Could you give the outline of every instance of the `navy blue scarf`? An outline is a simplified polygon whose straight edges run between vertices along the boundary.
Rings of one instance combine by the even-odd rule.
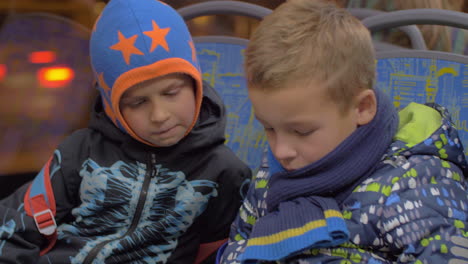
[[[374,172],[382,157],[391,143],[398,127],[398,115],[389,98],[382,92],[376,90],[377,102],[377,114],[371,122],[358,128],[334,150],[321,159],[303,168],[289,172],[284,170],[269,150],[269,162],[271,177],[269,181],[266,201],[268,213],[256,221],[244,253],[240,258],[244,263],[255,262],[259,260],[273,261],[282,259],[301,252],[307,249],[337,246],[348,240],[349,234],[339,206],[358,184],[367,178]]]

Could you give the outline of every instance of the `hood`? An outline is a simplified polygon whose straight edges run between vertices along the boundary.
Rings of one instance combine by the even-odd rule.
[[[169,159],[176,155],[190,154],[191,156],[203,149],[216,145],[222,145],[225,140],[226,113],[224,105],[221,98],[214,89],[204,82],[203,98],[198,119],[190,133],[177,144],[167,147],[158,147],[157,149],[160,157],[165,157]],[[104,109],[103,101],[100,94],[97,99],[94,105],[89,126],[90,128],[98,131],[111,141],[115,141],[115,144],[119,145],[130,155],[135,158],[144,158],[144,151],[154,151],[155,148],[139,141],[135,141],[133,137],[116,127],[107,115]]]
[[[432,103],[423,105],[423,104],[411,103],[399,112],[400,121],[397,134],[395,136],[395,141],[390,149],[392,155],[401,155],[405,156],[418,155],[431,155],[436,156],[443,160],[449,161],[457,165],[463,170],[465,174],[468,173],[468,168],[463,146],[459,137],[457,129],[453,125],[449,112],[443,107],[437,104]]]
[[[135,84],[172,73],[183,73],[189,75],[195,80],[196,92],[196,111],[192,126],[196,123],[200,109],[203,91],[201,73],[192,39],[184,20],[173,8],[157,0],[111,0],[106,6],[95,23],[90,40],[90,54],[92,67],[98,86],[105,114],[120,130],[145,144],[155,146],[135,134],[123,118],[119,108],[119,101],[124,92]]]

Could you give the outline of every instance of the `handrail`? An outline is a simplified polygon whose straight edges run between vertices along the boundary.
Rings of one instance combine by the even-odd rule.
[[[265,16],[271,13],[272,11],[271,9],[257,5],[245,2],[235,1],[209,1],[207,2],[197,3],[181,8],[177,10],[182,17],[186,20],[192,19],[196,17],[208,15],[216,15],[220,14],[237,15],[245,16],[261,20]]]

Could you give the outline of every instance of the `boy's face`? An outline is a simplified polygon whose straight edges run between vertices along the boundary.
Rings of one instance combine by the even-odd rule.
[[[138,84],[132,87],[125,92],[120,101],[120,109],[124,118],[133,131],[141,138],[155,145],[163,147],[171,146],[179,142],[184,136],[192,124],[195,114],[195,97],[193,80],[189,76],[181,74],[171,74],[157,78]]]
[[[255,114],[264,127],[269,144],[274,155],[286,171],[298,169],[317,161],[329,153],[353,132],[357,128],[358,122],[356,111],[352,106],[346,113],[341,112],[337,104],[327,98],[325,89],[314,84],[301,82],[293,84],[271,91],[263,91],[261,87],[255,87],[249,90],[249,96],[252,102]]]

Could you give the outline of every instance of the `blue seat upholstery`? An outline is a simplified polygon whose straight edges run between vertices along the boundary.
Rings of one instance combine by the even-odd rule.
[[[225,144],[231,148],[246,164],[255,172],[260,164],[263,149],[266,143],[266,138],[261,124],[255,119],[252,107],[248,97],[246,83],[243,71],[243,52],[247,44],[247,40],[225,37],[199,37],[194,39],[195,45],[199,59],[203,74],[203,79],[216,89],[222,98],[226,106],[228,119],[226,130],[226,140]]]
[[[465,155],[468,156],[468,85],[468,56],[464,56],[456,54],[432,51],[394,51],[377,53],[377,75],[376,88],[385,91],[393,100],[395,107],[401,109],[411,102],[423,103],[430,102],[435,102],[447,108],[452,116],[452,120],[459,133],[463,145],[465,149]]]
[[[263,128],[254,116],[251,104],[248,98],[246,83],[243,69],[244,53],[248,40],[235,37],[221,36],[194,37],[195,46],[203,74],[203,80],[209,83],[220,95],[226,106],[227,113],[226,140],[225,144],[233,150],[235,154],[249,166],[255,175],[260,166],[263,150],[266,143],[266,139]],[[230,15],[239,15],[259,19],[270,13],[271,10],[258,5],[237,1],[208,1],[187,6],[177,10],[186,21],[200,16],[225,14]],[[218,242],[201,244],[194,264],[210,261],[214,261],[213,257],[216,257],[216,251],[224,240]]]
[[[376,86],[390,95],[396,107],[401,109],[411,102],[425,103],[434,102],[446,107],[452,115],[452,120],[459,133],[463,145],[465,149],[465,156],[468,156],[468,130],[467,126],[468,114],[468,56],[444,52],[425,50],[394,50],[377,52],[377,77]],[[442,25],[468,29],[468,14],[456,11],[437,9],[410,9],[389,12],[367,17],[361,22],[372,31],[416,24]]]
[[[223,36],[203,36],[194,38],[195,45],[203,74],[203,79],[209,83],[222,97],[227,109],[228,120],[226,130],[226,143],[236,154],[242,160],[250,167],[255,174],[260,165],[263,149],[266,143],[266,138],[261,124],[255,119],[247,91],[243,68],[244,57],[243,53],[249,40],[235,37]],[[177,10],[186,21],[204,15],[238,15],[260,20],[273,10],[254,4],[237,1],[208,1],[187,6]]]

